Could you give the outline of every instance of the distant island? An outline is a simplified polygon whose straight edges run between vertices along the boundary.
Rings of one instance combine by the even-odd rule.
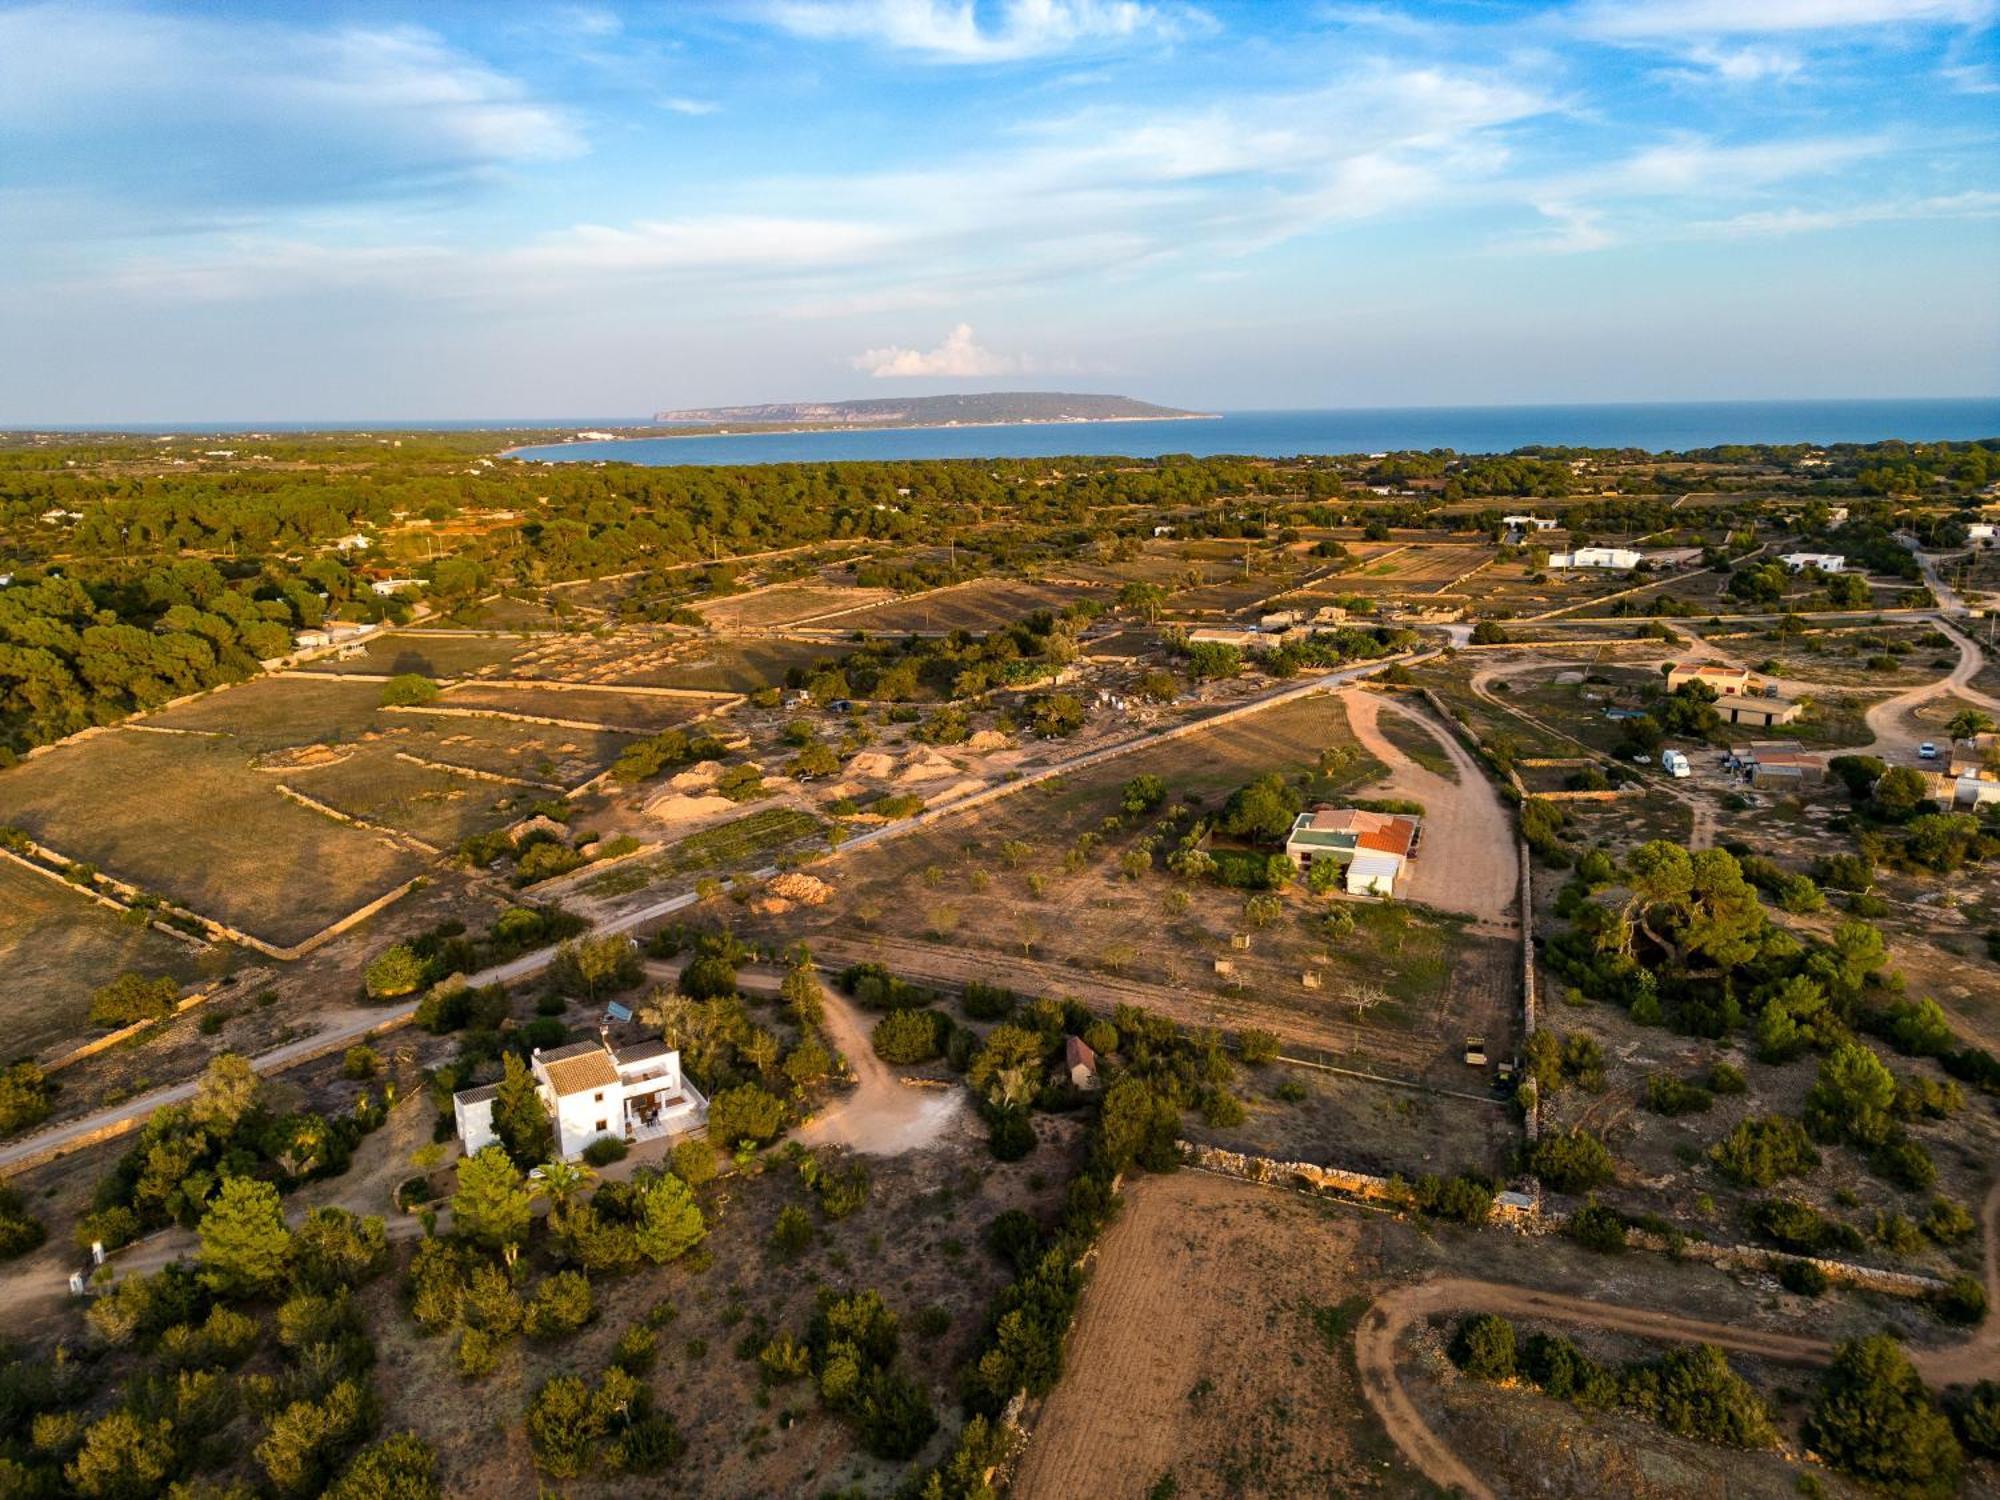
[[[655,413],[655,421],[694,424],[725,424],[767,428],[783,426],[838,427],[914,427],[1194,419],[1209,415],[1152,404],[1117,395],[1040,392],[990,392],[838,401],[778,403],[671,410]]]

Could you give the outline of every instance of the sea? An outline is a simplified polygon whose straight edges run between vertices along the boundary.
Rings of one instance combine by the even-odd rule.
[[[1235,455],[1277,458],[1449,448],[1460,453],[1502,453],[1533,445],[1680,451],[1721,445],[2000,439],[2000,397],[1981,398],[1668,403],[1241,411],[1206,419],[743,433],[541,445],[514,450],[523,459],[572,462],[612,461],[654,466],[1086,456]]]

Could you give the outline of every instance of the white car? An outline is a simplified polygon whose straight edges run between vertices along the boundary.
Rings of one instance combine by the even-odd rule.
[[[1937,746],[1932,742],[1926,741],[1920,744],[1918,751],[1920,758],[1927,760],[1935,760],[1938,756]]]

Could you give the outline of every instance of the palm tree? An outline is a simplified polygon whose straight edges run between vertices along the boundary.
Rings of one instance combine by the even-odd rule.
[[[552,1215],[561,1213],[598,1174],[588,1165],[557,1160],[542,1165],[538,1186],[541,1194],[549,1200]]]

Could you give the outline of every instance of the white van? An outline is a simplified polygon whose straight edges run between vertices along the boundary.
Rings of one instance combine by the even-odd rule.
[[[1691,766],[1686,756],[1681,751],[1669,749],[1662,753],[1661,762],[1663,769],[1673,778],[1685,778],[1691,776]]]

